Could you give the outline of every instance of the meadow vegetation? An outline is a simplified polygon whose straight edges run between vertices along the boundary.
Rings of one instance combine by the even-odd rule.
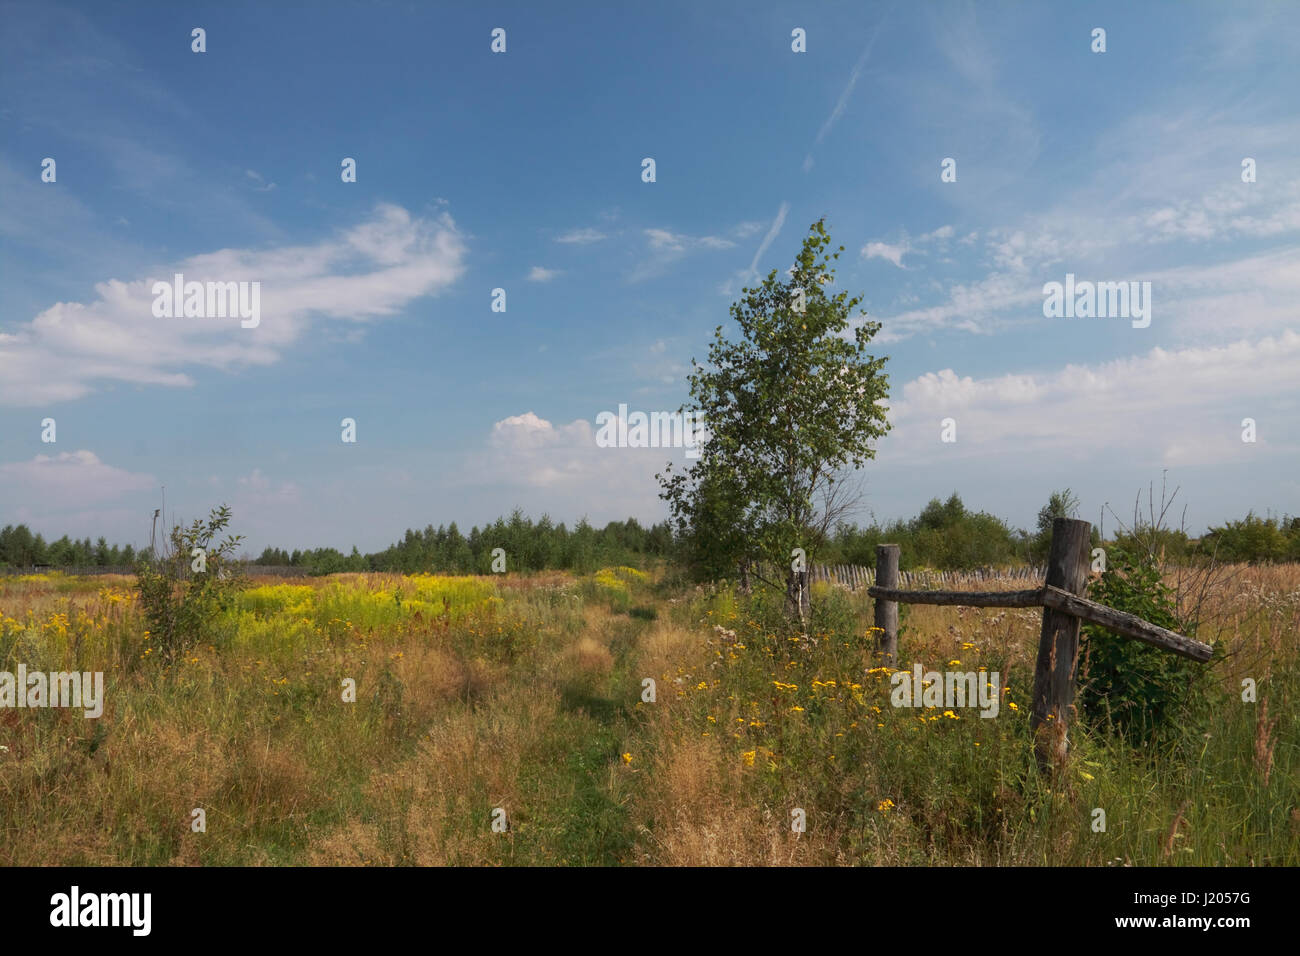
[[[1300,862],[1300,731],[1296,717],[1300,566],[1238,566],[1198,597],[1198,635],[1218,650],[1195,696],[1168,692],[1160,746],[1143,746],[1098,702],[1146,693],[1129,685],[1082,697],[1090,709],[1071,734],[1073,759],[1063,778],[1037,774],[1029,731],[1028,701],[1039,628],[1038,611],[903,606],[899,667],[998,671],[1003,695],[997,718],[981,719],[976,711],[891,707],[890,674],[875,654],[869,597],[819,584],[806,634],[790,625],[781,591],[694,584],[665,567],[475,576],[373,573],[249,580],[208,620],[203,639],[168,661],[157,649],[134,577],[45,574],[0,577],[0,669],[104,671],[107,703],[100,719],[61,709],[0,709],[0,862],[7,864],[241,865],[644,864],[1295,865]],[[1165,568],[1170,613],[1183,622],[1193,595]],[[1095,683],[1108,666],[1093,634],[1085,646]],[[509,832],[493,833],[490,814],[499,806],[508,814]],[[1258,701],[1242,702],[1242,679],[1258,682]],[[207,832],[190,829],[194,808],[206,810]],[[791,832],[791,811],[806,813],[807,832]],[[343,679],[356,680],[355,703],[343,701]],[[1096,808],[1106,811],[1106,832],[1093,831]],[[655,702],[643,700],[645,677],[655,681]]]

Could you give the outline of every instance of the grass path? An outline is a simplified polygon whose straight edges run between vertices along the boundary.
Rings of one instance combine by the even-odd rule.
[[[634,731],[629,708],[641,683],[632,668],[649,621],[585,602],[580,628],[543,634],[534,653],[515,667],[517,678],[502,682],[484,697],[452,706],[433,720],[410,755],[393,765],[375,768],[361,788],[362,806],[357,814],[312,842],[305,862],[374,865],[618,865],[632,860],[635,837],[628,810],[631,794],[622,753]],[[509,832],[493,832],[493,811],[504,809]]]

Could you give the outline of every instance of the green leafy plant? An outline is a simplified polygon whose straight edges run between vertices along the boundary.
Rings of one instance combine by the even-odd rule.
[[[233,556],[243,536],[227,535],[217,542],[230,523],[230,509],[225,504],[211,511],[207,520],[197,519],[188,527],[175,526],[161,554],[148,555],[137,568],[137,587],[147,627],[146,655],[155,655],[166,664],[171,664],[208,635],[220,614],[229,608],[243,580]]]
[[[1038,563],[1044,562],[1049,554],[1053,523],[1056,518],[1077,518],[1080,500],[1067,488],[1062,491],[1052,491],[1048,501],[1038,512],[1035,531],[1032,539],[1030,551],[1032,560]]]
[[[1079,700],[1085,721],[1100,729],[1111,726],[1135,743],[1167,737],[1177,729],[1177,721],[1206,693],[1206,666],[1137,641],[1115,635],[1099,625],[1084,624],[1079,681]],[[1108,551],[1108,568],[1088,589],[1093,600],[1190,637],[1194,628],[1178,618],[1174,591],[1163,583],[1159,565],[1151,554],[1136,554],[1114,547]]]

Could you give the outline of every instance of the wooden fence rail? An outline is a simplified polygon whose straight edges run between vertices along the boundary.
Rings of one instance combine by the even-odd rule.
[[[881,545],[877,549],[876,585],[868,586],[868,593],[875,601],[875,624],[880,630],[879,646],[887,664],[896,665],[898,603],[983,607],[1044,607],[1034,684],[1032,722],[1040,768],[1062,767],[1068,755],[1068,724],[1074,698],[1081,620],[1098,624],[1116,633],[1201,662],[1210,661],[1214,650],[1208,645],[1084,597],[1091,526],[1087,521],[1059,518],[1054,521],[1046,579],[1041,587],[1030,590],[990,592],[899,589],[898,545]]]
[[[869,595],[886,603],[908,603],[947,606],[994,607],[1008,607],[1023,608],[1043,605],[1043,588],[1031,590],[980,592],[950,591],[912,591],[881,587],[872,587],[867,590]]]

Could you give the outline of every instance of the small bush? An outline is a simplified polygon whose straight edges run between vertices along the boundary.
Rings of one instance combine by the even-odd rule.
[[[1112,726],[1135,743],[1168,737],[1176,728],[1176,721],[1205,691],[1206,668],[1202,664],[1128,638],[1115,635],[1099,625],[1084,624],[1079,699],[1086,720],[1096,727]],[[1109,552],[1110,566],[1089,588],[1089,596],[1094,600],[1179,633],[1192,636],[1190,625],[1178,619],[1173,591],[1163,583],[1156,559],[1114,548]]]
[[[227,536],[219,543],[214,543],[230,522],[230,509],[224,505],[211,512],[207,520],[197,519],[187,528],[177,525],[170,535],[170,549],[162,556],[150,556],[137,569],[137,584],[147,629],[146,655],[156,654],[166,664],[173,663],[210,634],[221,614],[231,608],[242,581],[232,556],[243,536]]]

